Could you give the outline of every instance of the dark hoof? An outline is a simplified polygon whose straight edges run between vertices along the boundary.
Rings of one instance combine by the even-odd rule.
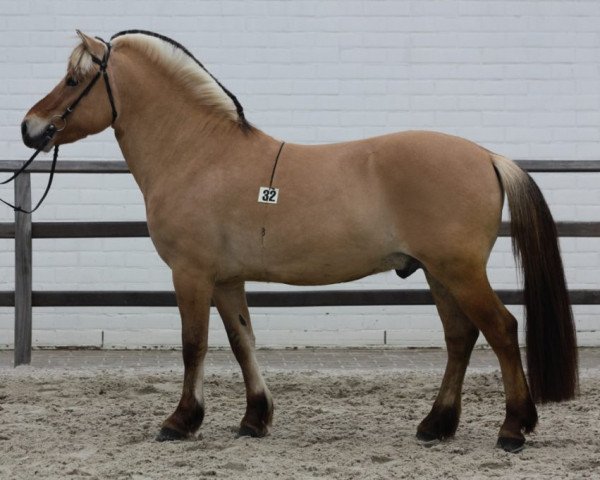
[[[418,431],[416,435],[418,440],[424,442],[430,442],[438,440],[442,440],[436,435],[428,432],[422,431]]]
[[[269,434],[268,433],[268,429],[259,430],[255,428],[248,425],[244,425],[242,424],[239,429],[238,433],[239,437],[246,436],[257,438],[264,437]]]
[[[496,446],[500,448],[509,453],[520,453],[524,448],[525,439],[521,439],[505,437],[499,437]]]
[[[418,441],[426,447],[430,447],[440,443],[442,439],[437,436],[438,435],[433,434],[423,431],[418,431],[416,435]]]
[[[167,441],[184,440],[188,438],[188,435],[168,427],[162,427],[158,434],[155,438],[156,441],[161,442]]]

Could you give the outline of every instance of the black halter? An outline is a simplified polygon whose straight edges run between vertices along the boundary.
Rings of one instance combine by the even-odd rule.
[[[107,47],[106,51],[101,59],[90,53],[92,61],[99,66],[99,70],[85,88],[71,105],[66,108],[62,115],[54,115],[50,120],[49,124],[43,133],[44,137],[40,145],[29,159],[25,162],[23,166],[8,179],[0,183],[0,185],[6,184],[12,181],[25,171],[38,155],[50,142],[56,133],[65,129],[67,125],[67,118],[74,110],[80,102],[91,90],[101,76],[103,77],[112,112],[112,117],[111,126],[117,118],[117,113],[107,71],[107,66],[111,51],[111,44],[99,37],[95,37]],[[17,211],[30,214],[37,210],[46,197],[51,187],[58,157],[59,146],[55,144],[52,164],[48,183],[42,196],[36,205],[32,210],[26,210],[1,199],[1,202]],[[62,124],[59,129],[53,121],[56,119],[62,120]]]

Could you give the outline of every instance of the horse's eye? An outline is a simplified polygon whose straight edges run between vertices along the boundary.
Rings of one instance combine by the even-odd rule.
[[[74,78],[72,77],[68,77],[66,80],[66,85],[70,87],[74,87],[78,85],[79,82]]]

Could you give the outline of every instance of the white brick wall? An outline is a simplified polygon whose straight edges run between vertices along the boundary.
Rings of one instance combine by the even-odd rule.
[[[243,103],[250,121],[271,134],[290,141],[310,143],[341,141],[406,129],[431,129],[461,135],[516,159],[599,159],[600,129],[600,1],[527,1],[343,0],[267,1],[240,0],[170,1],[8,1],[0,1],[0,157],[24,160],[30,153],[19,140],[19,124],[26,110],[55,84],[64,71],[69,52],[75,44],[75,27],[105,38],[122,29],[143,28],[167,34],[187,46]],[[386,330],[389,343],[400,345],[439,345],[443,341],[439,321],[431,307],[341,308],[254,310],[253,315],[259,345],[319,344],[379,345]],[[162,266],[148,239],[34,240],[34,288],[39,289],[171,289],[169,272]],[[175,309],[89,309],[36,309],[34,315],[36,345],[92,344],[110,346],[177,344],[179,323]],[[35,220],[141,220],[144,215],[141,197],[131,177],[119,175],[59,175],[44,207],[35,216]],[[600,174],[574,175],[535,174],[558,220],[598,220],[600,216]],[[571,288],[600,288],[600,239],[563,239],[568,280]],[[111,130],[61,150],[62,159],[120,159],[120,154]],[[499,240],[490,262],[490,275],[496,288],[513,288],[516,277],[508,240]],[[422,274],[403,282],[390,273],[331,288],[424,288]],[[600,308],[575,307],[582,342],[600,345]],[[13,289],[13,244],[3,239],[0,243],[0,290]],[[12,344],[13,309],[0,309],[0,345]],[[217,317],[211,324],[212,344],[226,343]],[[34,177],[34,199],[40,195],[46,178]],[[281,285],[251,285],[250,289],[288,289]],[[13,213],[0,207],[0,221],[10,221]],[[0,194],[11,199],[11,187],[1,187]]]

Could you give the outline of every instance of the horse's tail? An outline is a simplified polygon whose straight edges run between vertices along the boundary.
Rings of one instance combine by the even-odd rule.
[[[563,401],[574,397],[578,388],[578,358],[574,320],[570,304],[559,247],[556,227],[548,206],[539,188],[531,177],[511,160],[499,155],[492,154],[492,161],[507,197],[511,218],[511,235],[514,255],[523,272],[524,282],[524,297],[527,322],[526,337],[528,377],[532,397],[536,402]]]

